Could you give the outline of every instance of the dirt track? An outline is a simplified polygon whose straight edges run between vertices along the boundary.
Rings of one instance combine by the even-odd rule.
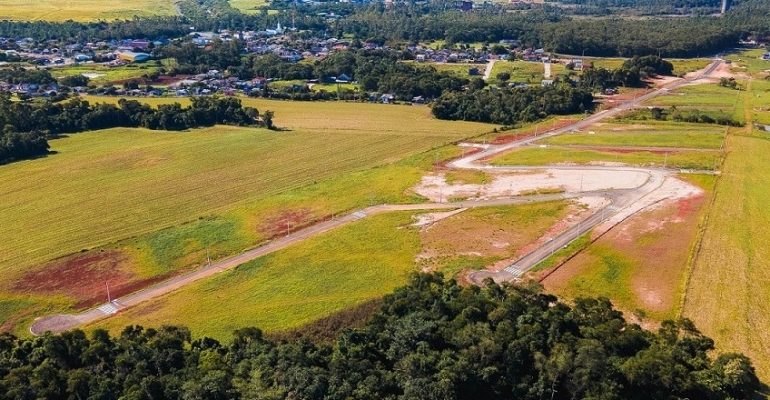
[[[451,168],[483,170],[489,172],[501,173],[525,170],[582,171],[580,189],[571,192],[584,192],[582,176],[601,171],[615,171],[619,173],[643,174],[647,176],[640,184],[620,189],[612,186],[602,186],[591,187],[590,195],[604,197],[612,202],[570,229],[529,253],[501,272],[482,271],[472,275],[471,280],[477,283],[489,276],[498,281],[513,280],[550,255],[555,247],[561,247],[600,224],[617,223],[651,203],[651,199],[669,196],[670,192],[656,193],[664,184],[670,171],[659,169],[648,169],[624,167],[494,167],[476,164],[480,161],[517,147],[526,146],[537,140],[584,128],[603,119],[614,116],[656,96],[667,93],[672,89],[692,81],[680,78],[656,90],[609,110],[603,111],[570,125],[534,137],[499,145],[484,145],[483,151],[474,153],[449,163]],[[368,207],[336,219],[323,222],[228,259],[112,301],[97,308],[77,314],[60,314],[37,319],[30,328],[30,332],[37,335],[47,331],[60,332],[109,316],[121,310],[166,294],[199,280],[284,248],[303,240],[374,214],[393,211],[448,209],[508,205],[575,197],[575,194],[556,194],[533,196],[512,197],[508,191],[505,198],[488,198],[458,202],[444,203],[440,195],[437,203],[400,205],[380,205]],[[715,61],[698,78],[705,78],[719,66],[720,61]],[[575,181],[574,175],[569,181]]]

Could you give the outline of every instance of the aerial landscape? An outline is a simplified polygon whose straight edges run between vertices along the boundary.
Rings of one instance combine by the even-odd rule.
[[[385,1],[237,0],[0,0],[0,349],[0,399],[764,399],[770,395],[770,211],[770,5],[767,0],[470,0]]]

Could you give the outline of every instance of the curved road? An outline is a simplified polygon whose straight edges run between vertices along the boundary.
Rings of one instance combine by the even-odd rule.
[[[498,170],[546,169],[603,170],[643,172],[649,176],[646,182],[637,188],[589,192],[594,196],[606,197],[611,203],[516,261],[502,271],[480,271],[472,274],[469,279],[478,284],[489,276],[498,281],[514,280],[558,249],[642,199],[660,187],[665,179],[666,170],[624,167],[574,166],[521,167],[477,165],[478,161],[518,147],[530,145],[534,141],[584,128],[603,119],[612,117],[658,95],[664,94],[671,90],[691,81],[680,79],[612,109],[600,112],[571,125],[534,137],[500,145],[484,145],[482,152],[466,156],[449,163],[450,167],[461,169]],[[453,209],[468,207],[501,206],[575,197],[569,194],[533,195],[490,200],[466,201],[461,202],[371,206],[336,219],[328,220],[238,255],[117,299],[93,309],[77,314],[60,314],[36,319],[29,331],[36,335],[49,331],[57,333],[112,315],[121,310],[163,295],[199,280],[284,248],[300,241],[374,214],[394,211]],[[698,79],[707,76],[717,68],[722,60],[715,60]]]

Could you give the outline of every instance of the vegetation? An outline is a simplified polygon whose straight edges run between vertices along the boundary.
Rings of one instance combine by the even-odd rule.
[[[688,124],[652,123],[649,125],[635,129],[619,124],[604,125],[600,127],[592,127],[590,132],[579,132],[566,134],[542,140],[542,143],[553,145],[568,145],[610,147],[620,146],[647,147],[693,148],[714,149],[722,148],[725,137],[725,128]]]
[[[116,104],[100,103],[93,106],[78,97],[62,104],[16,102],[11,100],[10,93],[0,93],[0,126],[4,126],[0,140],[0,163],[35,157],[46,154],[49,147],[46,141],[46,136],[117,127],[141,127],[154,130],[182,130],[197,127],[219,124],[244,125],[262,125],[268,128],[273,128],[268,112],[258,121],[259,113],[255,108],[242,108],[240,100],[233,98],[199,97],[191,99],[191,105],[184,108],[179,104],[161,105],[156,108],[131,100],[122,99]]]
[[[612,151],[592,150],[552,147],[546,148],[529,148],[513,151],[497,157],[492,160],[493,165],[548,165],[566,163],[586,164],[597,163],[615,162],[633,165],[648,166],[666,166],[670,168],[706,170],[713,170],[721,158],[721,153],[697,151],[673,151],[669,152],[657,151]]]
[[[704,398],[715,399],[748,398],[759,384],[750,360],[739,353],[712,355],[713,341],[699,333],[690,320],[666,321],[656,334],[626,322],[606,299],[576,299],[572,307],[541,293],[538,287],[488,284],[486,288],[460,286],[437,275],[412,275],[409,284],[386,296],[378,312],[362,328],[343,331],[328,345],[304,340],[277,343],[266,339],[258,328],[238,328],[229,346],[209,338],[193,339],[187,328],[167,326],[152,330],[130,325],[115,337],[100,329],[87,336],[81,331],[20,340],[6,334],[0,343],[0,392],[7,398],[115,397],[173,399],[196,398],[283,398],[294,396],[307,399],[402,398],[569,399],[573,398],[642,399]]]
[[[104,21],[132,19],[134,17],[169,16],[175,14],[173,2],[168,0],[143,0],[133,1],[129,3],[117,1],[85,0],[0,0],[0,19],[27,21],[43,20],[48,21],[74,21],[85,22],[102,20]]]
[[[544,118],[549,115],[561,115],[577,113],[592,108],[593,97],[589,91],[573,88],[565,83],[547,87],[535,86],[522,87],[491,91],[487,90],[477,90],[462,92],[446,92],[431,105],[433,114],[440,119],[489,122],[507,125],[511,125],[522,122],[532,122]]]

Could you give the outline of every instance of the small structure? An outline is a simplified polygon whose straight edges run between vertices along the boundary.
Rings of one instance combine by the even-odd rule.
[[[480,72],[478,68],[474,67],[473,68],[469,68],[468,73],[471,76],[479,76],[480,74]]]
[[[127,62],[138,63],[144,62],[150,59],[150,55],[146,53],[141,53],[126,51],[127,52],[122,52],[118,54],[119,59]]]

